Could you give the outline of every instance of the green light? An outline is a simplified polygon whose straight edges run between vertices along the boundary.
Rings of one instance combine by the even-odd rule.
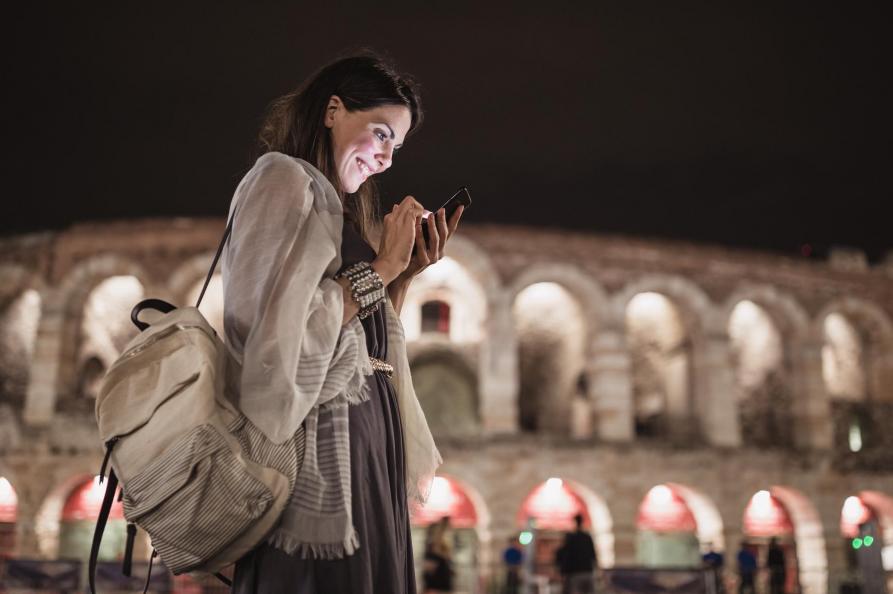
[[[870,535],[866,535],[863,539],[863,543],[865,547],[869,547],[873,544],[874,538]]]
[[[520,544],[525,546],[531,543],[533,539],[533,534],[529,531],[522,531],[519,536],[519,540]]]
[[[857,537],[853,539],[852,543],[852,547],[857,550],[861,548],[863,545],[863,539]]]

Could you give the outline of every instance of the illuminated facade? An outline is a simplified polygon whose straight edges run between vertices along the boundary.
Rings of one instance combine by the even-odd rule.
[[[694,565],[708,548],[725,551],[730,563],[742,541],[761,556],[773,536],[787,553],[789,591],[826,594],[875,561],[893,573],[893,379],[893,262],[871,268],[847,253],[822,262],[708,247],[522,228],[468,225],[449,247],[448,258],[419,277],[406,299],[403,315],[417,390],[446,460],[428,508],[416,515],[416,550],[444,516],[449,515],[458,583],[466,592],[500,575],[499,558],[508,538],[532,529],[536,572],[548,579],[556,546],[578,512],[593,535],[601,567]],[[133,333],[128,309],[144,295],[186,304],[194,300],[222,228],[221,220],[177,220],[76,226],[69,231],[0,239],[0,389],[0,542],[5,556],[48,558],[83,554],[82,522],[89,521],[89,489],[102,457],[91,408],[104,371]],[[223,305],[218,277],[202,305],[210,321],[220,328]],[[104,556],[116,557],[119,545],[114,526]]]

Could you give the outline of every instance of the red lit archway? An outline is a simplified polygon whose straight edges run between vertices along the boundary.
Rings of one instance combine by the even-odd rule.
[[[860,525],[869,521],[875,517],[873,510],[858,496],[851,496],[846,498],[841,510],[840,528],[842,535],[846,538],[853,538],[858,536]]]
[[[644,497],[639,507],[636,520],[637,531],[636,548],[636,562],[645,567],[698,567],[701,563],[701,554],[698,533],[698,522],[694,512],[682,492],[672,484],[658,484],[651,488]]]
[[[14,489],[7,478],[0,476],[0,523],[15,523],[17,519],[17,510],[18,500]]]
[[[95,521],[99,514],[107,484],[98,482],[100,478],[96,477],[83,483],[72,491],[64,503],[61,521],[80,521],[84,520]],[[124,519],[122,502],[116,499],[112,506],[109,519]]]
[[[426,503],[422,508],[415,510],[412,515],[412,523],[417,526],[427,526],[435,523],[446,517],[450,517],[450,525],[455,528],[476,528],[478,523],[478,516],[473,502],[462,486],[456,481],[450,478],[442,476],[436,476],[433,480],[429,497]]]
[[[454,586],[460,591],[476,591],[482,574],[486,572],[488,560],[486,544],[489,540],[488,525],[489,517],[482,500],[473,490],[454,478],[440,475],[433,479],[428,499],[423,507],[412,510],[412,533],[414,560],[418,579],[420,578],[428,545],[447,542],[454,575]],[[446,517],[448,522],[439,524]]]
[[[517,515],[517,523],[519,527],[525,527],[530,519],[534,520],[536,528],[542,530],[567,531],[575,529],[574,517],[578,514],[583,515],[583,525],[588,528],[592,523],[585,503],[581,496],[564,481],[559,478],[551,478],[534,488],[524,501]]]
[[[58,554],[60,558],[85,559],[89,553],[96,520],[100,511],[106,488],[106,483],[100,484],[98,476],[81,481],[67,496],[61,510],[59,529],[59,545]],[[104,533],[99,555],[101,560],[116,560],[122,556],[126,537],[126,523],[123,512],[123,506],[116,498],[111,509],[109,520]]]
[[[759,538],[784,537],[793,537],[794,527],[790,515],[781,501],[768,490],[761,490],[752,496],[744,512],[744,532],[747,536]]]
[[[670,486],[661,484],[654,487],[648,492],[640,505],[637,516],[637,528],[657,532],[697,532],[697,523],[693,513],[683,498]]]
[[[0,476],[0,558],[12,554],[15,549],[15,529],[17,518],[18,499],[14,489],[7,478]]]

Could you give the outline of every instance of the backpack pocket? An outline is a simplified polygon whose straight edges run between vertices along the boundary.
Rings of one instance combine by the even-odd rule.
[[[153,547],[157,549],[167,567],[176,575],[191,570],[211,558],[267,511],[273,503],[274,496],[268,488],[248,471],[244,462],[235,455],[222,435],[211,425],[201,425],[177,440],[176,444],[124,485],[123,505],[126,518],[143,528],[151,537]]]

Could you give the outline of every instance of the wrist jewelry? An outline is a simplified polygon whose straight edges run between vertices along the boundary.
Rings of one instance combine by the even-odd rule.
[[[360,320],[364,319],[378,310],[385,297],[384,281],[368,262],[357,262],[340,273],[337,278],[346,277],[350,284],[351,296],[361,309],[357,315]]]

